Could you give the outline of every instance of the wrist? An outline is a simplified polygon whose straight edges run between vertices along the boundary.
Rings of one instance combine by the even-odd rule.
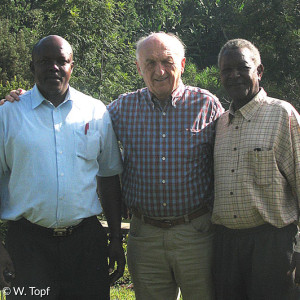
[[[294,252],[296,252],[300,253],[300,232],[298,232],[295,237],[295,239]]]
[[[111,243],[112,240],[116,240],[121,241],[123,240],[123,236],[120,232],[119,234],[108,234],[108,239]]]

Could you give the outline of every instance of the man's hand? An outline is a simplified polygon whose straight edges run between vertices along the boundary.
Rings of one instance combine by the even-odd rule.
[[[122,241],[118,238],[111,238],[111,240],[109,246],[109,270],[110,276],[109,274],[110,286],[111,286],[123,275],[125,267],[126,260],[125,259],[124,251],[122,245]],[[117,263],[117,268],[115,271],[115,263]]]
[[[4,287],[10,287],[10,283],[8,279],[9,278],[5,278],[4,274],[10,274],[13,279],[15,276],[15,272],[13,264],[9,255],[7,251],[4,247],[0,241],[0,289],[2,289]]]
[[[5,96],[5,99],[1,99],[0,101],[0,105],[2,105],[7,101],[11,102],[18,101],[19,101],[19,96],[25,93],[27,91],[25,90],[24,90],[20,88],[16,90],[12,90],[9,94]]]
[[[294,270],[295,270],[295,276],[294,281],[295,283],[299,288],[300,284],[300,253],[294,251],[292,261],[291,270],[287,272],[289,273],[287,275],[291,276]]]

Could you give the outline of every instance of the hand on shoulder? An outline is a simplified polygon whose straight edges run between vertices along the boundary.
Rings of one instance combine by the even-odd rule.
[[[10,91],[10,93],[9,94],[5,96],[5,99],[1,99],[0,101],[0,105],[2,105],[7,101],[11,102],[18,101],[19,101],[19,96],[24,94],[26,91],[26,90],[19,88],[20,89]]]

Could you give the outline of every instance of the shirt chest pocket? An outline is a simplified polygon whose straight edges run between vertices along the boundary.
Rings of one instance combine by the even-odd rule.
[[[101,144],[100,133],[97,131],[93,130],[89,130],[86,134],[82,134],[84,133],[78,131],[74,131],[75,137],[75,144],[76,154],[77,156],[87,160],[96,160],[99,154],[100,154]]]
[[[274,178],[278,172],[278,170],[275,157],[274,152],[273,150],[270,150],[266,151],[253,151],[249,152],[250,163],[252,166],[254,170],[254,179],[257,184],[262,185],[267,185],[271,184],[274,180]]]

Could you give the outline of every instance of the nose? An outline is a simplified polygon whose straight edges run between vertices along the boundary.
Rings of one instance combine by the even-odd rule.
[[[50,68],[51,71],[56,71],[54,72],[59,71],[59,67],[57,61],[56,63],[55,61],[51,63]]]
[[[240,74],[238,70],[236,69],[232,69],[230,73],[229,74],[230,79],[231,78],[235,78],[240,76]]]
[[[158,62],[155,67],[155,73],[160,76],[163,76],[165,73],[165,67],[162,63]]]

